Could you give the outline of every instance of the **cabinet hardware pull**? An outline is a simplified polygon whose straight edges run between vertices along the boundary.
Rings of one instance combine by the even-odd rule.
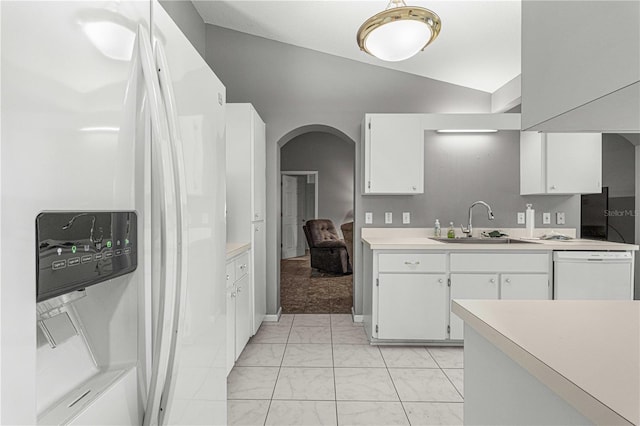
[[[439,279],[438,280],[439,283],[443,283],[443,279],[441,278]]]
[[[230,275],[228,273],[226,276],[226,280],[229,280],[230,279]]]
[[[404,264],[407,265],[416,265],[420,264],[420,261],[411,262],[409,261],[405,261]]]
[[[235,298],[236,297],[236,293],[234,292],[235,293],[231,293],[230,296],[231,298]]]
[[[493,279],[490,279],[490,283],[495,283],[495,279],[491,278]]]
[[[508,278],[504,281],[506,281],[506,283],[511,283],[511,282],[510,278]]]

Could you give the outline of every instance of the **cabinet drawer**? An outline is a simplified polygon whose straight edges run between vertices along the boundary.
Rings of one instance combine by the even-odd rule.
[[[450,258],[450,268],[452,272],[535,272],[548,273],[550,268],[550,257],[549,253],[463,253],[451,253]]]
[[[442,253],[427,254],[427,253],[386,253],[378,255],[378,272],[446,272],[446,255]]]
[[[232,261],[226,264],[226,285],[227,287],[232,286],[235,281],[235,263],[236,262]]]
[[[502,274],[501,279],[501,299],[520,300],[546,300],[551,299],[551,294],[550,283],[548,274]]]
[[[247,274],[248,270],[249,260],[249,253],[247,252],[238,257],[235,261],[235,272],[236,280],[240,279]]]

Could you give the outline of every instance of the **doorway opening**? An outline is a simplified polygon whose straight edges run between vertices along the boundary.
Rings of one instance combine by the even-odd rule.
[[[304,234],[303,226],[309,219],[318,219],[318,171],[282,171],[281,176],[281,222],[282,238],[281,259],[287,259],[304,256],[309,248]]]
[[[280,141],[281,212],[280,231],[280,303],[283,313],[352,313],[353,301],[353,239],[355,171],[355,159],[356,145],[354,141],[336,129],[325,126],[309,126],[294,131]],[[318,233],[324,234],[331,246],[318,249],[316,239]],[[310,219],[318,219],[308,224]]]

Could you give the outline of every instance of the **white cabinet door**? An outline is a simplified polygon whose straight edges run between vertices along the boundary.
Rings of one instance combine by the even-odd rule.
[[[498,299],[498,274],[451,274],[451,294],[450,296],[451,300],[458,299]],[[451,312],[450,319],[450,339],[463,339],[463,321],[456,315]]]
[[[363,180],[364,194],[420,194],[424,192],[424,135],[421,116],[417,114],[367,114],[364,123],[364,170],[365,176]]]
[[[520,143],[520,161],[521,195],[538,194],[566,194],[601,193],[602,171],[602,137],[600,133],[548,133],[522,132]]]
[[[547,133],[546,137],[547,141],[546,157],[547,165],[547,192],[551,194],[556,193],[562,194],[575,193],[600,193],[602,177],[602,136],[598,133]]]
[[[261,221],[265,219],[266,189],[266,133],[265,124],[255,110],[252,107],[252,143],[252,203],[252,221]]]
[[[446,340],[447,285],[446,274],[380,274],[378,292],[378,339],[435,340]]]
[[[235,347],[235,361],[238,358],[248,341],[251,335],[251,321],[252,317],[251,308],[251,296],[249,275],[245,275],[244,277],[236,282],[236,327],[235,334],[236,338]]]
[[[252,317],[252,334],[256,333],[263,321],[266,314],[266,241],[265,224],[263,222],[253,224],[252,239],[252,279],[253,287],[252,292],[253,296],[252,303],[253,308]]]
[[[227,322],[226,327],[227,333],[226,364],[226,374],[228,375],[233,368],[236,357],[235,355],[236,351],[236,334],[235,330],[236,322],[236,291],[235,286],[232,286],[226,289],[226,310],[227,308],[226,318]]]
[[[501,276],[500,289],[500,299],[521,300],[546,300],[551,298],[549,279],[548,274],[504,274]]]
[[[263,221],[265,217],[266,189],[266,162],[265,125],[251,104],[227,104],[226,117],[226,177],[227,237],[228,241],[238,242],[247,241],[251,238],[251,222]]]

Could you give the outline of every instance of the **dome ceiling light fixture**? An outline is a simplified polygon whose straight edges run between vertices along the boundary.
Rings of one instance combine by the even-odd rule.
[[[408,59],[424,49],[436,39],[441,29],[441,21],[438,15],[427,8],[407,6],[404,0],[390,0],[385,10],[371,17],[362,24],[357,33],[357,41],[361,50],[384,61],[396,62]]]

